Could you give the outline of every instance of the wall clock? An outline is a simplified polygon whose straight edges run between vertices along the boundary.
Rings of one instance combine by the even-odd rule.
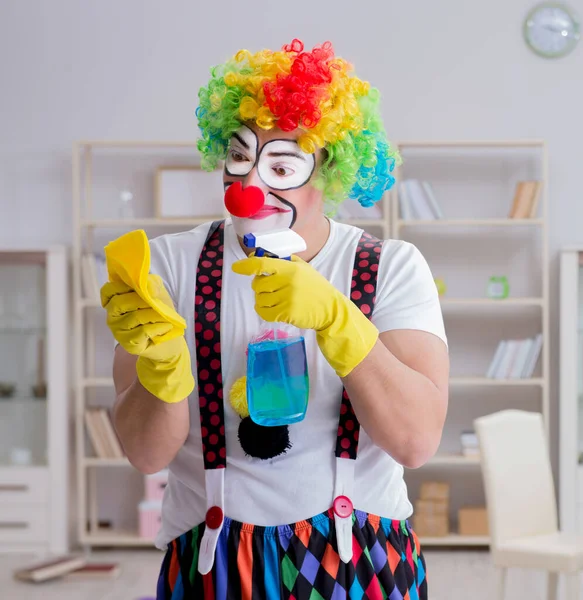
[[[525,39],[530,48],[537,54],[546,58],[559,58],[571,52],[576,46],[580,36],[580,28],[578,18],[566,5],[552,2],[544,2],[534,7],[525,18],[523,30]]]

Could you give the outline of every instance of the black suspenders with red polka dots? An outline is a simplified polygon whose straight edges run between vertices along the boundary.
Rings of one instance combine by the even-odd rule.
[[[224,396],[222,382],[220,326],[221,302],[222,272],[224,244],[224,220],[212,223],[198,262],[195,293],[194,321],[197,367],[197,379],[201,428],[205,470],[221,468],[226,468],[226,448],[224,410]]]
[[[356,251],[351,288],[351,299],[370,320],[372,315],[376,299],[376,287],[379,261],[382,247],[382,241],[365,232],[363,232]],[[346,390],[343,389],[336,448],[336,457],[355,460],[357,456],[360,425],[356,417]]]
[[[226,448],[224,414],[224,395],[222,386],[220,324],[224,231],[224,220],[212,223],[200,256],[197,270],[194,315],[199,405],[205,470],[226,468]],[[369,319],[374,309],[378,266],[383,242],[363,232],[356,251],[351,288],[351,299]],[[360,427],[345,389],[341,401],[336,453],[337,458],[356,459]]]

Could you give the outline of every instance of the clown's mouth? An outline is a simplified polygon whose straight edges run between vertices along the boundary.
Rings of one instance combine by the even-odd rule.
[[[288,209],[284,209],[273,206],[268,205],[264,205],[258,212],[248,218],[255,220],[261,220],[280,213],[287,213],[292,212]]]

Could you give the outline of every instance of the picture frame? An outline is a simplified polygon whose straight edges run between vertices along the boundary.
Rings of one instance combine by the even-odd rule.
[[[221,216],[224,212],[222,195],[216,192],[221,189],[216,173],[207,173],[198,166],[182,166],[163,166],[156,169],[155,184],[155,217],[161,219],[200,218]]]

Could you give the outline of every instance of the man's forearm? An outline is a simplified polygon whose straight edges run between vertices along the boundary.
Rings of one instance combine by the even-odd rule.
[[[417,468],[433,456],[439,445],[446,411],[443,393],[429,378],[409,367],[397,359],[387,347],[379,340],[368,355],[343,381],[358,419],[364,429],[375,444],[382,448],[399,463],[410,468]]]
[[[114,425],[129,460],[142,473],[154,473],[166,467],[174,458],[188,436],[190,425],[188,401],[184,400],[180,402],[171,404],[163,402],[148,392],[134,374],[132,382],[124,389],[118,388],[118,395],[114,410]]]

